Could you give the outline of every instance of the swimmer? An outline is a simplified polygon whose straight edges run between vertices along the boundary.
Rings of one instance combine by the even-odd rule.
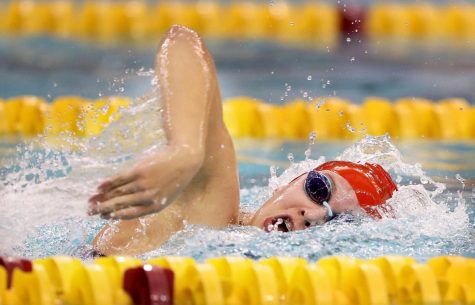
[[[221,97],[213,59],[199,36],[191,30],[182,26],[173,26],[161,41],[156,58],[156,70],[163,108],[163,121],[168,144],[160,151],[137,163],[132,169],[107,179],[99,185],[97,193],[89,199],[89,214],[120,221],[105,226],[94,239],[93,246],[97,252],[106,255],[136,255],[155,249],[165,242],[172,234],[184,228],[184,223],[206,225],[210,227],[221,228],[231,225],[255,226],[266,231],[293,231],[323,224],[342,213],[356,213],[365,212],[374,217],[381,217],[374,207],[385,203],[397,188],[388,173],[380,165],[335,161],[324,163],[313,170],[297,177],[288,184],[277,189],[269,199],[253,214],[240,212],[239,185],[236,158],[232,140],[223,122]],[[146,219],[138,218],[149,214]]]

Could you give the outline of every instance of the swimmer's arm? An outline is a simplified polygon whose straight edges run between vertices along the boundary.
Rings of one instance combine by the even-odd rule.
[[[107,218],[130,219],[149,214],[158,212],[172,202],[188,184],[203,164],[209,120],[218,118],[209,118],[209,112],[211,101],[211,95],[216,91],[214,65],[207,51],[203,46],[199,37],[194,33],[183,27],[175,26],[166,34],[159,47],[156,60],[156,68],[164,109],[163,118],[168,144],[166,148],[140,162],[131,170],[108,179],[99,186],[98,193],[90,198],[89,214],[100,214]]]
[[[178,26],[174,26],[162,42],[156,58],[156,70],[158,74],[160,90],[162,94],[164,113],[164,128],[166,132],[169,146],[187,150],[188,154],[195,156],[201,163],[204,157],[209,120],[217,120],[218,118],[209,117],[212,95],[217,91],[213,63],[199,36],[188,29]]]

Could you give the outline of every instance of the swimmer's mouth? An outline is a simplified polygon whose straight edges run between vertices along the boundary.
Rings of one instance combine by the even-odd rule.
[[[286,232],[292,231],[294,227],[294,225],[290,216],[286,215],[282,215],[280,216],[267,218],[264,222],[264,227],[263,229],[267,232],[275,231]]]

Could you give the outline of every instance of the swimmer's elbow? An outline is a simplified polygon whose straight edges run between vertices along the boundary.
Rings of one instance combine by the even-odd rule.
[[[176,25],[172,25],[165,36],[168,37],[173,37],[177,39],[184,38],[188,41],[190,41],[200,43],[202,42],[200,37],[198,33],[193,30],[192,29],[182,25],[174,24]]]
[[[177,44],[177,43],[183,46],[188,46],[190,50],[198,51],[200,53],[204,53],[204,45],[202,40],[199,34],[193,30],[187,27],[180,25],[173,25],[167,32],[164,36],[160,44],[159,50],[162,50],[163,48],[167,49],[173,45]]]

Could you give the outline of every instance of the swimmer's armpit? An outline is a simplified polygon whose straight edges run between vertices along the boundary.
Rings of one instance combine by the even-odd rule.
[[[96,194],[89,199],[89,215],[100,214],[106,218],[130,219],[158,212],[175,200],[186,187],[202,166],[205,155],[208,125],[211,121],[220,119],[220,117],[209,118],[209,111],[212,98],[219,94],[213,61],[198,35],[189,29],[179,26],[174,26],[167,34],[161,43],[157,54],[156,68],[164,111],[163,121],[168,143],[166,147],[160,151],[136,164],[133,169],[106,180],[99,187]]]

